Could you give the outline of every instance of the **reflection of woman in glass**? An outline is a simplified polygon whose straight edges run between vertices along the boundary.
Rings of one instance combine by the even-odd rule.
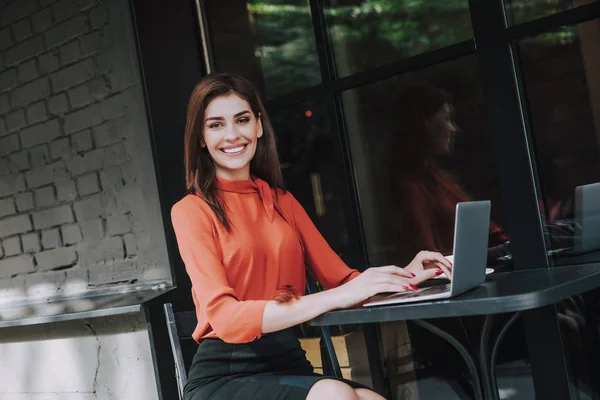
[[[390,228],[401,236],[397,243],[401,246],[400,252],[401,258],[422,248],[433,249],[446,255],[451,254],[453,244],[455,207],[458,202],[468,201],[469,198],[449,174],[439,166],[440,159],[452,153],[458,129],[453,120],[452,100],[450,94],[437,88],[423,84],[415,84],[406,87],[397,94],[396,100],[392,102],[390,114],[394,117],[393,123],[394,129],[398,134],[393,136],[388,147],[392,153],[387,157],[391,164],[390,176],[397,177],[391,188],[394,212],[399,214],[392,219]],[[490,234],[490,246],[505,242],[506,238],[499,228],[492,223]]]
[[[397,292],[414,289],[418,283],[433,277],[442,270],[450,274],[451,264],[439,253],[421,251],[406,268],[391,266],[367,269],[363,274],[349,268],[335,253],[320,234],[301,205],[283,186],[274,133],[265,110],[255,90],[247,80],[233,75],[208,75],[195,87],[189,103],[185,137],[185,161],[188,195],[172,207],[171,215],[179,249],[191,282],[198,323],[193,335],[199,346],[191,367],[184,395],[185,400],[248,398],[271,400],[309,399],[381,400],[381,396],[357,383],[315,374],[291,328],[330,310],[353,306],[380,292]],[[303,296],[307,271],[327,290]]]

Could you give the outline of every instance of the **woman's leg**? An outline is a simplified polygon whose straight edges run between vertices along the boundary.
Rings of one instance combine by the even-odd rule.
[[[367,389],[361,389],[355,389],[355,392],[360,400],[386,400],[381,396],[375,392]]]
[[[354,389],[346,383],[332,379],[323,379],[314,384],[311,388],[305,400],[321,400],[325,399],[348,400],[361,400],[361,399]]]

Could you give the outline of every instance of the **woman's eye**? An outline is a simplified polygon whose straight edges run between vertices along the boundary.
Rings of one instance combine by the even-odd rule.
[[[251,120],[247,117],[243,117],[238,120],[238,123],[243,124],[244,124],[250,121]]]
[[[221,123],[212,123],[214,124],[210,124],[209,127],[210,129],[214,129],[219,127],[222,126]]]

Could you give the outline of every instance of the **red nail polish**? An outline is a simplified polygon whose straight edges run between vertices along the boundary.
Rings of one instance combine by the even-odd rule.
[[[411,272],[412,277],[416,277],[416,275],[415,274]]]
[[[409,290],[411,289],[407,286],[403,286],[403,289],[408,290]]]
[[[439,271],[438,269],[435,273],[436,276],[438,276],[442,274],[443,272],[441,269]]]
[[[410,287],[415,290],[418,290],[419,288],[419,287],[413,284],[410,284]]]

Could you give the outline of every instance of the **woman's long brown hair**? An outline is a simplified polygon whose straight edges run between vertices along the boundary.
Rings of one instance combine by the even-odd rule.
[[[216,170],[214,162],[207,149],[201,146],[204,141],[203,129],[206,108],[212,100],[218,97],[234,93],[248,102],[255,117],[261,121],[264,134],[258,140],[256,152],[250,164],[250,174],[267,182],[271,188],[284,190],[283,181],[276,145],[276,138],[270,121],[257,92],[251,83],[243,77],[232,74],[214,74],[206,76],[197,84],[192,93],[188,104],[184,143],[184,158],[187,192],[197,195],[206,201],[217,217],[227,230],[231,231],[231,224],[216,189]]]

